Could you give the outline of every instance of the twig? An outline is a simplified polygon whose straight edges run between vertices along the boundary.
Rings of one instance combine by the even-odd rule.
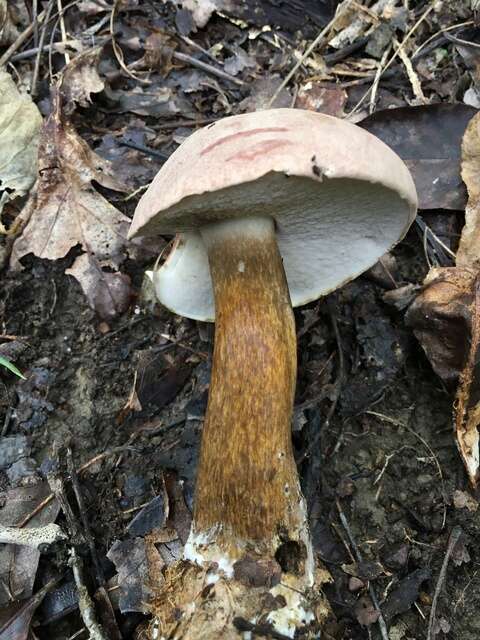
[[[429,5],[417,22],[412,27],[407,33],[398,47],[383,69],[381,76],[387,70],[399,55],[400,51],[404,48],[410,38],[420,25],[427,17],[434,8],[435,4],[430,2]],[[351,116],[358,111],[359,108],[370,94],[373,89],[373,84],[365,93],[350,112],[347,116]]]
[[[81,616],[84,624],[90,635],[90,640],[109,640],[102,625],[97,622],[96,615],[93,602],[88,592],[84,579],[82,561],[73,546],[70,551],[70,563],[72,568],[73,574],[79,597],[79,607]]]
[[[67,526],[71,539],[74,544],[81,544],[85,542],[85,538],[68,499],[63,477],[59,471],[55,471],[47,474],[47,480],[52,492],[59,503],[67,521]]]
[[[351,43],[340,49],[332,53],[326,54],[323,57],[325,61],[328,65],[333,65],[343,60],[362,48],[368,41],[369,39],[366,35],[356,39]]]
[[[82,473],[90,467],[102,460],[107,456],[128,450],[135,450],[135,448],[130,445],[125,445],[123,446],[115,447],[95,456],[78,468],[78,473]],[[55,499],[55,494],[52,492],[47,496],[28,514],[20,521],[15,525],[20,528],[23,527]]]
[[[128,147],[141,152],[148,155],[162,159],[164,161],[168,159],[169,155],[167,154],[148,147],[125,140],[120,140],[119,143],[122,146]]]
[[[361,553],[356,543],[345,515],[342,509],[339,499],[337,499],[336,504],[342,526],[344,528],[355,556],[358,562],[362,562],[363,558]],[[379,615],[378,620],[379,629],[383,640],[389,640],[388,631],[375,591],[371,582],[369,580],[368,588],[371,599],[375,609]]]
[[[449,537],[447,547],[435,590],[430,612],[427,636],[427,640],[434,640],[434,626],[436,618],[436,610],[439,598],[445,578],[450,558],[453,551],[462,534],[462,530],[459,526],[455,526],[452,530]]]
[[[50,0],[47,6],[46,11],[46,15],[38,43],[37,52],[35,62],[34,70],[32,78],[31,88],[31,92],[32,96],[36,96],[36,92],[39,73],[41,57],[42,52],[44,48],[45,37],[46,37],[47,26],[53,6],[53,1],[55,0]]]
[[[65,43],[59,42],[54,43],[45,45],[41,48],[37,47],[25,50],[12,56],[11,61],[12,63],[20,61],[37,56],[39,52],[41,53],[60,50],[61,51],[64,49],[65,45],[73,47],[80,44],[80,40],[72,39],[74,40],[69,40]]]
[[[471,20],[453,25],[448,26],[433,34],[428,38],[420,45],[418,47],[413,54],[412,59],[414,60],[419,57],[420,53],[426,46],[436,38],[443,35],[447,32],[461,27],[470,26],[474,24],[474,20]]]
[[[35,46],[38,46],[38,22],[37,18],[38,14],[38,0],[32,0],[32,22],[34,25],[34,42]]]
[[[79,480],[73,459],[72,449],[68,445],[67,450],[67,469],[69,474],[79,510],[80,516],[82,522],[84,533],[89,549],[95,569],[97,584],[97,586],[102,586],[105,582],[105,578],[96,551],[90,526],[86,514],[86,510],[80,485]]]
[[[331,30],[350,7],[353,1],[354,0],[347,0],[346,5],[339,10],[332,19],[318,35],[304,53],[284,79],[273,95],[268,104],[270,108],[280,93],[290,81],[300,67],[314,50],[318,46],[326,41],[326,37]]]
[[[219,118],[206,118],[208,119],[190,120],[183,120],[161,124],[156,127],[156,130],[166,130],[175,129],[179,127],[189,127],[202,126],[216,122]]]
[[[116,41],[114,30],[114,24],[115,16],[119,2],[119,0],[114,0],[110,16],[110,20],[109,24],[110,34],[112,43],[112,47],[116,58],[121,68],[128,76],[137,81],[146,84],[150,84],[150,81],[148,79],[144,79],[137,76],[129,69],[125,63],[122,49],[120,47]]]
[[[455,261],[456,255],[447,245],[445,245],[425,222],[421,216],[417,215],[415,222],[417,229],[422,237],[424,238],[424,242],[430,245],[431,252],[433,251],[436,262],[441,266],[446,266],[450,265]],[[430,262],[427,255],[427,263]]]
[[[83,527],[83,534],[88,546],[95,570],[95,576],[97,585],[96,598],[102,602],[105,614],[109,619],[109,626],[111,640],[121,637],[117,625],[110,601],[107,593],[105,589],[105,576],[99,560],[88,518],[81,488],[76,468],[75,467],[71,448],[67,446],[67,469],[69,474],[76,499],[81,520]],[[107,623],[106,618],[103,622]]]
[[[18,37],[15,41],[3,54],[0,58],[0,67],[5,66],[12,56],[34,32],[35,25],[43,21],[45,14],[45,10],[43,10],[37,17]]]
[[[372,114],[375,109],[376,98],[379,84],[386,62],[391,50],[391,45],[389,45],[384,52],[381,59],[377,70],[375,76],[372,87],[370,98],[369,113]]]
[[[224,71],[184,53],[173,51],[172,57],[177,60],[206,71],[206,72],[233,83],[239,86],[244,86],[245,82]]]
[[[396,38],[394,38],[393,43],[394,47],[398,54],[404,66],[415,97],[417,101],[423,104],[427,104],[427,100],[423,92],[420,79],[414,69],[411,61],[404,49],[400,48],[400,44]]]
[[[60,30],[62,39],[62,43],[66,44],[67,40],[67,35],[65,26],[64,13],[62,5],[62,0],[57,0],[57,6],[60,23]],[[70,62],[70,56],[66,49],[64,51],[65,64],[68,65]]]

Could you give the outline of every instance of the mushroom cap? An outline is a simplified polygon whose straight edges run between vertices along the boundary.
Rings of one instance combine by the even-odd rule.
[[[198,229],[205,224],[238,217],[265,216],[274,218],[278,245],[283,261],[293,306],[302,305],[334,290],[366,270],[403,237],[414,219],[417,207],[417,196],[413,180],[406,165],[388,146],[368,132],[346,121],[314,112],[294,109],[274,109],[224,118],[194,133],[177,149],[163,166],[138,204],[128,237],[181,232],[167,260],[153,275],[157,295],[162,303],[176,313],[195,319],[213,321],[215,316],[212,286],[206,249]]]

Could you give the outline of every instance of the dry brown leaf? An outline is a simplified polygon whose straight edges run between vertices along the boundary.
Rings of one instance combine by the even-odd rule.
[[[480,380],[476,374],[475,365],[479,358],[480,326],[479,274],[476,269],[453,267],[432,269],[426,278],[423,289],[408,311],[406,319],[426,353],[436,373],[447,383],[459,381],[454,408],[455,429],[457,445],[468,474],[472,486],[476,486],[480,473],[479,441],[480,411]]]
[[[344,117],[343,110],[347,100],[347,91],[335,85],[327,86],[323,83],[313,81],[309,81],[301,87],[298,92],[295,105],[296,108],[306,109],[338,117]]]
[[[73,247],[80,245],[86,253],[79,257],[69,271],[80,283],[89,303],[102,318],[109,319],[127,308],[132,296],[129,279],[125,275],[110,272],[117,269],[125,257],[126,247],[126,237],[130,221],[93,188],[92,180],[109,189],[125,191],[126,187],[114,176],[109,163],[96,155],[77,134],[63,112],[61,95],[58,90],[54,97],[53,110],[41,131],[38,162],[39,172],[36,191],[21,216],[27,223],[21,236],[16,240],[12,250],[11,263],[12,268],[21,268],[20,259],[30,252],[40,258],[55,260],[65,257]],[[108,267],[110,271],[103,271],[102,267]]]
[[[457,444],[471,484],[476,488],[480,475],[480,380],[477,363],[480,359],[480,136],[480,114],[476,114],[469,122],[462,140],[462,176],[467,188],[469,197],[466,210],[466,223],[463,229],[455,267],[449,268],[432,269],[425,280],[423,289],[409,310],[407,320],[423,347],[436,372],[447,382],[459,381],[454,408],[455,429]]]
[[[0,215],[5,204],[26,195],[34,184],[37,171],[37,152],[40,128],[42,124],[42,118],[36,106],[29,95],[20,93],[9,73],[0,69]],[[6,231],[0,221],[0,232],[5,233]]]
[[[149,68],[156,69],[166,76],[176,66],[172,61],[173,53],[178,45],[175,39],[172,35],[161,29],[158,29],[148,36],[145,43],[145,54],[143,62]]]
[[[101,51],[101,47],[90,49],[76,56],[66,68],[62,75],[60,83],[60,92],[66,104],[70,103],[73,110],[74,104],[77,103],[84,107],[88,107],[91,102],[90,94],[102,91],[104,87],[104,83],[98,73],[97,68]]]
[[[66,273],[75,277],[80,284],[89,304],[103,320],[110,320],[127,309],[133,297],[133,292],[130,279],[127,275],[116,272],[109,272],[102,269],[98,261],[91,254],[82,254],[75,261],[71,268],[67,269]]]
[[[480,269],[480,112],[470,120],[462,140],[462,177],[467,187],[468,195],[468,201],[465,213],[466,220],[457,254],[456,266],[465,266]]]
[[[10,14],[7,0],[0,0],[0,47],[4,47],[9,45],[17,39],[18,35],[18,31],[13,22]]]
[[[472,286],[476,276],[475,270],[453,267],[449,268],[432,268],[424,281],[422,289],[410,307],[406,315],[406,323],[413,328],[415,335],[425,351],[437,375],[450,386],[456,385],[466,362],[468,350],[468,338],[471,332]]]
[[[472,289],[473,294],[472,309],[472,322],[470,346],[467,360],[460,378],[460,384],[457,391],[455,407],[455,423],[457,443],[471,483],[475,487],[479,479],[480,473],[479,433],[480,421],[480,380],[477,374],[477,365],[480,355],[480,274],[477,273]]]
[[[72,126],[62,114],[60,95],[56,93],[54,110],[45,123],[41,133],[38,162],[39,170],[37,193],[29,207],[32,211],[30,219],[22,234],[15,242],[12,253],[12,266],[19,268],[19,259],[31,252],[37,257],[53,260],[65,257],[74,246],[78,245],[101,261],[117,266],[123,259],[129,219],[110,204],[91,186],[93,180],[110,189],[125,190],[124,186],[111,174],[109,163],[97,156],[77,134]]]

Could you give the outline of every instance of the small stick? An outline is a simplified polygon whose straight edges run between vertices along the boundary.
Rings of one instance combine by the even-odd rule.
[[[47,7],[46,12],[46,19],[41,32],[37,50],[34,69],[31,86],[31,92],[32,96],[36,96],[38,79],[40,66],[41,55],[44,48],[45,37],[46,37],[47,26],[53,6],[53,0],[50,0]]]
[[[166,130],[175,129],[179,127],[189,127],[202,126],[216,122],[218,118],[206,118],[208,119],[196,120],[186,120],[166,123],[160,125],[155,128],[158,130]]]
[[[398,53],[401,60],[404,66],[415,97],[417,101],[427,105],[428,101],[423,92],[420,79],[414,69],[411,61],[404,49],[400,48],[400,44],[396,38],[393,38],[393,44]]]
[[[64,13],[61,0],[57,0],[57,5],[60,22],[60,28],[62,40],[62,43],[66,44],[67,40],[67,35],[65,26]],[[70,62],[70,56],[66,49],[65,49],[64,53],[65,63],[67,66]]]
[[[74,463],[72,449],[67,446],[67,469],[70,476],[73,489],[79,510],[80,516],[82,522],[84,535],[86,539],[95,569],[97,584],[99,587],[105,585],[105,578],[99,560],[94,543],[90,526],[86,514],[86,509],[81,489],[77,472]]]
[[[355,556],[358,562],[362,562],[362,555],[356,543],[345,515],[342,509],[339,499],[337,499],[336,504],[342,526],[344,528]],[[381,635],[383,640],[389,640],[388,631],[376,594],[371,581],[369,581],[368,588],[371,599],[375,609],[379,615],[378,622]]]
[[[438,601],[445,578],[450,558],[454,549],[462,534],[462,530],[459,526],[455,526],[452,530],[449,537],[447,547],[435,590],[430,613],[427,636],[427,640],[434,640],[434,625],[436,617],[436,610]]]
[[[154,157],[158,157],[164,161],[168,159],[169,155],[167,154],[148,147],[125,140],[122,140],[118,142],[122,146],[128,147]]]
[[[85,542],[85,538],[73,511],[67,496],[65,484],[60,472],[55,471],[51,473],[47,474],[47,480],[52,491],[61,507],[66,519],[69,533],[74,544],[81,544]]]
[[[93,602],[88,592],[84,579],[82,561],[73,546],[70,551],[70,561],[79,597],[79,607],[81,616],[84,624],[90,635],[90,640],[109,640],[102,626],[97,620]]]
[[[231,75],[224,71],[204,62],[183,53],[174,51],[172,57],[177,60],[198,68],[203,70],[222,79],[226,80],[235,84],[238,86],[244,86],[245,82]]]
[[[372,88],[370,98],[369,113],[372,114],[375,109],[376,98],[379,84],[387,59],[390,54],[391,48],[390,44],[385,50],[382,56],[377,70],[375,74],[374,83],[373,81]]]
[[[38,0],[32,0],[32,7],[33,19],[32,21],[34,25],[34,42],[35,46],[38,46],[38,22],[37,18],[38,14]]]

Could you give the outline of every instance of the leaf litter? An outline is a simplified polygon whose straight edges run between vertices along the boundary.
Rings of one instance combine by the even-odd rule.
[[[98,51],[78,56],[67,69],[52,97],[52,112],[46,120],[41,131],[38,158],[38,182],[34,193],[22,214],[26,226],[13,246],[11,262],[12,268],[21,268],[21,258],[30,253],[40,258],[55,260],[65,257],[71,249],[79,245],[85,253],[79,256],[67,272],[79,281],[90,305],[105,319],[110,319],[127,308],[132,295],[128,276],[118,273],[117,269],[126,257],[126,237],[130,221],[92,186],[93,181],[104,187],[124,192],[128,188],[116,178],[109,163],[94,153],[78,135],[66,114],[76,103],[85,104],[90,101],[90,94],[103,89],[103,83],[91,66],[98,57]],[[115,271],[109,273],[105,267]]]
[[[349,10],[333,23],[336,1],[276,3],[253,0],[240,2],[116,3],[113,15],[108,3],[84,1],[63,6],[61,21],[55,3],[38,5],[38,12],[51,4],[51,19],[34,26],[35,4],[9,3],[10,32],[1,51],[16,66],[7,69],[24,97],[36,72],[35,100],[45,119],[29,183],[4,205],[3,219],[11,234],[0,243],[15,270],[1,276],[0,316],[4,336],[22,336],[29,344],[12,359],[28,377],[24,387],[8,375],[0,397],[5,449],[13,458],[6,471],[6,483],[27,483],[44,473],[35,463],[52,464],[53,439],[72,438],[80,464],[101,457],[81,479],[98,553],[108,568],[109,594],[121,620],[133,628],[149,594],[142,563],[164,568],[180,554],[188,530],[201,425],[208,390],[211,335],[206,328],[175,317],[140,295],[142,272],[155,262],[155,248],[125,242],[125,232],[136,201],[156,170],[191,131],[226,115],[275,106],[306,108],[358,121],[396,149],[412,169],[424,212],[407,239],[369,273],[331,297],[326,305],[312,305],[299,313],[299,381],[294,438],[304,480],[316,548],[336,578],[330,594],[338,618],[337,637],[365,638],[377,632],[379,613],[368,593],[367,577],[349,589],[350,545],[343,542],[331,501],[340,485],[349,522],[367,563],[389,567],[372,581],[392,639],[424,635],[434,584],[448,541],[447,529],[460,521],[470,532],[462,558],[474,557],[480,529],[464,486],[451,435],[451,399],[419,357],[403,316],[432,262],[438,270],[441,242],[453,253],[467,195],[460,176],[460,141],[472,114],[469,90],[476,87],[476,70],[459,43],[447,38],[472,39],[470,3],[380,2]],[[441,299],[437,311],[413,328],[449,389],[463,379],[466,392],[462,422],[468,434],[474,431],[475,372],[467,391],[465,363],[475,357],[466,338],[475,331],[473,286],[478,267],[458,266],[431,272],[415,307],[432,282],[428,303]],[[464,574],[448,575],[445,600],[438,600],[435,633],[475,638],[478,596],[469,565]],[[51,626],[35,627],[40,638],[57,637],[62,625],[72,626],[70,636],[80,630],[64,616],[77,605],[71,596]],[[40,577],[56,563],[45,553],[40,564],[32,562],[27,575]],[[18,458],[16,437],[27,432],[35,447]],[[169,494],[168,517],[163,521],[164,490],[162,476]],[[106,551],[116,545],[115,567],[105,560]],[[307,56],[305,52],[326,26],[328,31]],[[73,590],[71,573],[57,591]],[[128,447],[121,453],[107,454],[113,444]],[[179,478],[169,482],[165,469],[175,469]],[[31,26],[30,37],[16,39]],[[95,583],[95,570],[84,563]],[[421,96],[428,106],[415,107]],[[461,595],[472,578],[467,598]],[[341,377],[339,349],[344,361]]]

